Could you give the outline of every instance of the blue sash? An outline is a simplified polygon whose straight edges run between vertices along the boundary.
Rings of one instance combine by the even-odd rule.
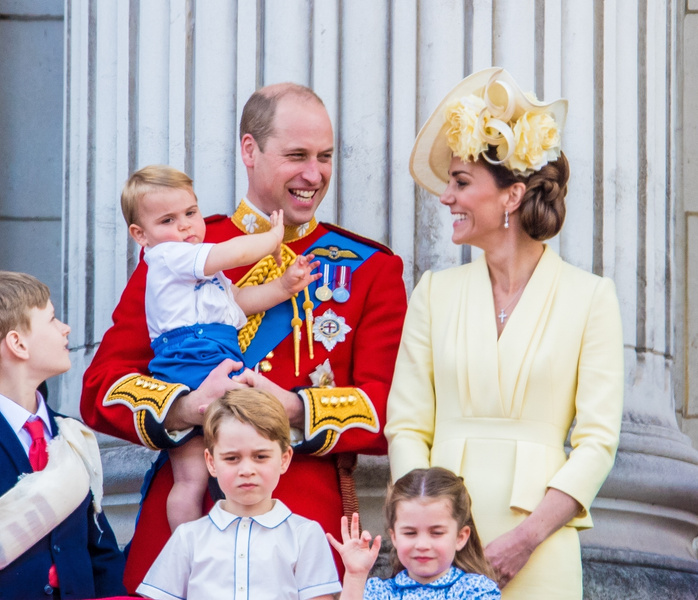
[[[319,270],[322,274],[325,263],[334,266],[349,266],[353,274],[368,258],[378,251],[376,248],[331,230],[310,246],[303,254],[314,253],[321,263]],[[252,368],[291,333],[291,321],[293,317],[292,302],[288,300],[266,311],[255,336],[243,355],[246,367]],[[322,278],[308,287],[310,299],[313,303],[313,312],[320,305],[325,303],[319,301],[315,296],[315,291],[322,283]],[[302,305],[305,300],[304,293],[300,292],[296,300],[301,320],[306,320]]]

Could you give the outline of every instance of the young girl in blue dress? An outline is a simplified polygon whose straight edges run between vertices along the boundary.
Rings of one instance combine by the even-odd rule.
[[[342,543],[327,533],[328,540],[340,554],[346,569],[340,600],[435,600],[460,599],[495,600],[500,598],[500,591],[492,579],[493,573],[484,553],[471,513],[471,501],[462,478],[443,468],[435,467],[428,469],[415,469],[398,480],[389,490],[385,508],[387,525],[393,546],[391,557],[395,575],[392,579],[367,578],[380,550],[381,537],[377,535],[372,544],[369,531],[359,532],[359,515],[354,513],[350,527],[346,518],[342,517]]]

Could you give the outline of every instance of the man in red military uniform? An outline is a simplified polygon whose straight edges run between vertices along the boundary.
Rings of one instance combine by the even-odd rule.
[[[317,222],[313,216],[327,190],[331,176],[334,139],[328,114],[320,99],[310,89],[293,84],[279,84],[260,89],[247,102],[241,120],[241,150],[249,181],[248,192],[231,218],[217,215],[207,219],[206,242],[219,242],[235,236],[259,233],[269,228],[268,214],[283,208],[286,227],[281,268],[270,257],[253,266],[225,272],[239,286],[256,285],[277,277],[298,254],[313,253],[321,262],[321,279],[296,297],[263,314],[251,316],[238,336],[248,370],[231,381],[227,375],[240,365],[227,359],[195,390],[158,381],[146,375],[152,352],[146,324],[144,301],[146,265],[142,260],[132,276],[113,315],[114,325],[108,330],[85,376],[81,407],[83,419],[96,430],[156,449],[168,449],[188,439],[202,423],[202,408],[229,389],[245,385],[268,390],[283,402],[295,431],[294,458],[274,494],[294,512],[320,522],[324,529],[339,537],[340,516],[356,509],[351,474],[356,453],[383,454],[387,448],[381,429],[407,302],[402,276],[402,261],[386,247],[331,225]],[[125,582],[130,592],[135,589],[170,535],[166,514],[166,498],[173,481],[168,461],[160,461],[146,490],[127,562]]]

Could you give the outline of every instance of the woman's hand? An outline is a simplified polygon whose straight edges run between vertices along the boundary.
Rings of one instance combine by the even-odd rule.
[[[555,488],[549,488],[543,499],[531,514],[514,529],[495,539],[486,546],[485,553],[495,571],[500,588],[504,588],[528,561],[534,550],[546,539],[580,513],[582,506],[571,496]]]
[[[485,555],[494,569],[499,586],[502,590],[528,561],[536,546],[520,528],[516,528],[500,536],[488,544],[485,549]]]

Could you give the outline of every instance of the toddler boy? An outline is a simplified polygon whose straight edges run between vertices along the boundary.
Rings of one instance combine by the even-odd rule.
[[[28,274],[0,271],[0,597],[11,600],[100,598],[126,594],[122,583],[124,559],[100,505],[102,494],[102,470],[97,442],[93,434],[81,423],[73,419],[61,417],[48,407],[38,387],[47,379],[70,369],[68,337],[71,328],[56,318],[47,286]]]
[[[319,263],[312,263],[313,255],[298,256],[281,277],[264,285],[237,288],[221,271],[254,263],[271,254],[281,261],[281,244],[284,235],[283,212],[271,214],[271,231],[231,239],[217,244],[203,243],[206,225],[199,209],[192,181],[185,173],[165,165],[151,165],[132,174],[124,187],[121,198],[122,211],[133,239],[144,248],[144,259],[148,266],[145,303],[146,316],[154,357],[149,366],[152,376],[163,381],[184,384],[195,390],[209,373],[227,357],[242,362],[237,330],[246,324],[247,316],[262,312],[288,299],[321,276],[311,272]],[[202,501],[207,488],[208,474],[203,461],[203,442],[199,436],[169,451],[175,483],[167,499],[167,516],[172,530],[182,523],[202,517]]]
[[[148,598],[202,600],[221,598],[268,600],[314,599],[330,600],[341,588],[329,546],[319,524],[294,514],[281,502],[271,497],[280,477],[288,468],[292,455],[289,420],[280,402],[268,393],[252,388],[232,391],[212,403],[206,410],[204,425],[205,461],[210,474],[217,478],[225,499],[218,501],[207,516],[178,527],[136,591]]]

